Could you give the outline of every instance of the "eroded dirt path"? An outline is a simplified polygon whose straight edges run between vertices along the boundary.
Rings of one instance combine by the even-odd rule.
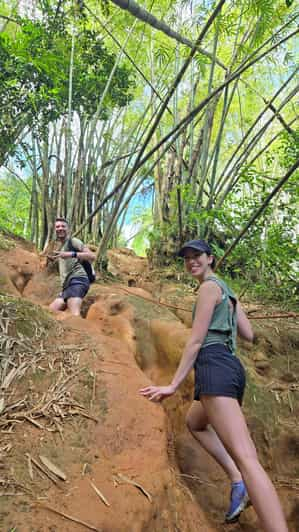
[[[65,382],[75,360],[77,376],[72,389],[64,392],[64,403],[55,402],[52,410],[44,415],[31,412],[24,399],[25,417],[15,423],[5,417],[3,441],[5,460],[3,476],[16,490],[3,500],[4,504],[0,511],[1,531],[44,532],[85,530],[86,526],[62,517],[62,513],[75,518],[100,531],[192,530],[195,521],[204,532],[212,530],[200,509],[194,503],[186,487],[178,481],[175,464],[168,456],[168,420],[162,408],[138,397],[138,389],[149,382],[143,371],[137,366],[135,332],[131,322],[133,314],[131,307],[107,290],[105,298],[101,295],[100,302],[93,305],[86,319],[70,317],[61,322],[52,323],[53,330],[48,337],[43,358],[38,359],[38,386],[33,383],[37,376],[33,367],[28,369],[18,396],[26,397],[26,389],[32,388],[33,400],[40,401],[45,390],[48,398],[59,382]],[[34,466],[42,454],[66,474],[67,480],[52,482]],[[94,486],[104,495],[110,506],[105,505],[95,491]],[[32,479],[28,463],[28,453],[34,462]],[[73,410],[66,413],[65,406],[68,401],[73,403]],[[55,430],[52,422],[54,418],[60,426]],[[130,482],[136,483],[144,488],[144,493]],[[22,304],[21,300],[12,299],[14,305]],[[11,404],[12,396],[7,396],[7,407]],[[47,379],[47,365],[51,368]],[[53,513],[49,508],[55,509],[58,514]]]
[[[247,386],[244,409],[250,430],[257,447],[261,461],[275,484],[287,515],[290,532],[295,532],[299,530],[298,466],[299,436],[298,416],[299,412],[298,400],[299,396],[298,325],[293,321],[287,322],[271,320],[254,325],[257,339],[253,347],[241,343],[239,348],[240,356],[247,371]],[[228,506],[230,486],[225,474],[190,435],[185,426],[185,417],[192,399],[193,390],[191,377],[182,387],[175,396],[164,402],[164,407],[171,423],[175,458],[182,478],[188,487],[212,526],[218,531],[251,532],[260,529],[253,507],[248,509],[241,515],[238,523],[227,525],[223,523],[223,518]],[[153,320],[151,326],[158,355],[156,367],[145,371],[157,384],[169,383],[178,362],[185,336],[181,324],[159,320]]]
[[[153,404],[138,395],[138,389],[150,382],[167,383],[174,371],[189,333],[187,326],[190,322],[190,314],[173,311],[149,300],[159,298],[154,283],[147,282],[147,290],[104,282],[93,285],[83,308],[84,319],[62,315],[63,321],[56,321],[36,303],[47,305],[57,290],[57,279],[38,269],[34,253],[20,257],[29,263],[25,273],[15,268],[13,261],[19,262],[16,250],[7,267],[2,267],[4,290],[12,295],[2,301],[7,313],[2,315],[2,333],[13,340],[20,333],[29,341],[36,346],[29,358],[36,356],[37,363],[29,365],[22,377],[14,379],[4,395],[6,408],[24,398],[24,403],[8,411],[17,414],[36,404],[60,384],[64,393],[42,414],[33,413],[2,425],[0,452],[0,476],[12,493],[1,498],[0,529],[4,532],[65,532],[88,530],[87,526],[63,517],[62,513],[85,522],[93,529],[110,532],[213,531],[251,532],[259,530],[254,511],[250,508],[241,517],[239,523],[229,526],[222,524],[229,497],[229,484],[221,470],[195,442],[185,428],[184,418],[192,397],[192,376],[188,379],[179,392],[162,406]],[[250,350],[241,345],[241,357],[247,369],[248,383],[245,406],[248,421],[263,463],[276,483],[286,511],[291,532],[297,532],[299,523],[298,480],[298,455],[299,449],[298,404],[299,363],[296,354],[298,347],[298,330],[280,322],[256,326],[259,342]],[[66,473],[67,480],[54,483],[35,467],[30,471],[27,454],[37,461],[43,454]],[[185,307],[191,304],[191,295],[182,298],[182,288],[175,283],[162,293],[162,300]],[[29,299],[18,318],[12,309],[11,320],[18,324],[5,331],[10,309],[20,308]],[[104,504],[94,487],[104,495],[110,506]],[[70,388],[63,388],[62,383],[71,378]],[[4,409],[0,419],[10,419]],[[143,486],[144,493],[130,481]],[[33,327],[17,329],[27,323]],[[13,283],[15,270],[19,281]],[[54,514],[49,507],[60,513]]]

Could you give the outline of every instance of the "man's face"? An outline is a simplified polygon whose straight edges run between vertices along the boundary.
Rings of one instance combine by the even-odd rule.
[[[57,240],[64,241],[67,237],[69,229],[67,223],[63,221],[56,221],[55,224],[55,228],[56,236]]]

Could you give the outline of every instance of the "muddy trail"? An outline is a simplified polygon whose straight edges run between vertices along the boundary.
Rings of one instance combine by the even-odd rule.
[[[173,307],[191,309],[194,293],[175,278],[148,270],[146,262],[127,250],[111,250],[109,257],[109,275],[97,280],[85,299],[80,319],[63,313],[55,319],[47,310],[47,306],[60,288],[57,276],[46,271],[42,260],[28,243],[2,234],[0,242],[0,330],[1,334],[0,443],[0,530],[4,532],[68,532],[90,530],[118,532],[206,531],[249,532],[260,530],[253,508],[248,508],[234,525],[225,525],[223,521],[229,498],[229,483],[222,471],[196,443],[185,427],[185,414],[192,399],[193,385],[191,375],[176,395],[161,405],[152,404],[138,395],[138,390],[151,382],[167,384],[175,369],[189,331],[191,314]],[[249,426],[263,464],[277,487],[287,516],[290,532],[299,531],[299,428],[298,424],[299,362],[297,355],[299,342],[299,323],[292,319],[253,321],[257,339],[253,347],[240,343],[239,352],[246,369],[248,382],[244,407]]]

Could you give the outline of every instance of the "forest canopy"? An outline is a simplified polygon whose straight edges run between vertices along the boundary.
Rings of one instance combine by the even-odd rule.
[[[0,152],[1,173],[0,225],[30,239],[42,250],[53,236],[55,216],[66,216],[70,221],[73,233],[97,245],[99,263],[110,246],[132,245],[138,253],[148,253],[154,265],[167,264],[181,243],[189,238],[203,237],[209,240],[224,272],[246,284],[253,282],[262,296],[271,286],[278,299],[295,298],[298,279],[298,177],[299,155],[298,99],[298,66],[296,54],[298,39],[298,5],[290,0],[257,0],[105,1],[0,1],[0,71],[1,123]]]

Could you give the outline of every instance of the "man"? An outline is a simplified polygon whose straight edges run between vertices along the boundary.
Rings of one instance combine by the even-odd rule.
[[[71,238],[68,222],[63,218],[56,218],[55,225],[56,239],[59,244],[59,250],[53,252],[52,259],[58,261],[59,271],[62,287],[62,291],[56,299],[51,303],[49,308],[54,312],[64,311],[67,307],[73,315],[80,316],[80,311],[83,299],[88,291],[90,284],[89,278],[87,273],[80,261],[86,261],[90,262],[95,260],[95,254],[77,238]]]

